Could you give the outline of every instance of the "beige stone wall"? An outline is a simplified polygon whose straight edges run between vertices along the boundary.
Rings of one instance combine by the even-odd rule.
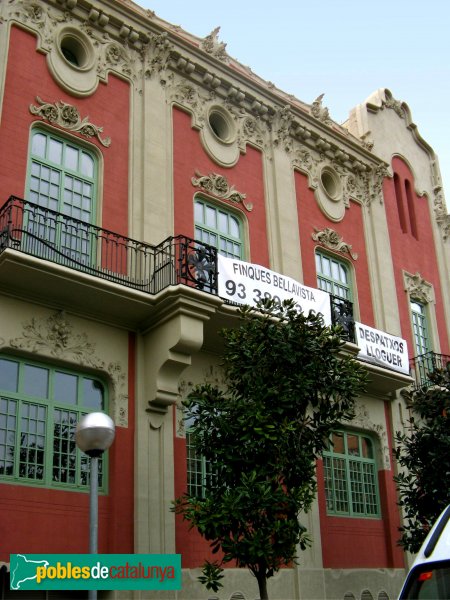
[[[63,311],[56,311],[12,297],[0,295],[0,351],[21,356],[29,357],[37,361],[49,362],[77,370],[84,370],[101,376],[109,387],[110,415],[118,426],[128,426],[128,335],[126,331],[107,326]]]

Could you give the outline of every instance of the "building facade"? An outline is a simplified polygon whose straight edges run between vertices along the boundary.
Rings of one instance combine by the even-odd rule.
[[[18,0],[0,3],[0,553],[3,597],[9,597],[7,567],[10,553],[87,553],[89,516],[87,462],[76,450],[73,434],[78,418],[91,410],[104,410],[116,421],[116,440],[101,464],[99,513],[100,553],[181,553],[184,589],[167,598],[194,599],[212,596],[196,580],[201,565],[210,555],[208,545],[170,511],[172,500],[187,491],[198,494],[206,465],[192,451],[180,404],[194,382],[221,381],[219,328],[236,326],[236,309],[218,290],[217,254],[262,267],[329,295],[331,319],[343,324],[347,350],[366,366],[370,381],[366,394],[358,399],[354,421],[335,433],[334,445],[317,464],[318,496],[312,512],[302,517],[314,540],[312,548],[300,555],[300,566],[282,570],[269,583],[270,597],[282,599],[395,599],[408,563],[397,542],[401,521],[394,482],[393,435],[406,426],[407,413],[400,391],[407,386],[426,385],[428,372],[450,360],[450,220],[446,210],[437,157],[420,135],[407,106],[383,88],[352,110],[345,124],[334,123],[320,97],[310,105],[289,96],[228,56],[216,30],[201,40],[127,0]],[[226,599],[239,592],[248,600],[256,596],[256,584],[247,571],[229,568],[219,597]],[[150,592],[128,597],[159,598]],[[126,597],[110,591],[106,597]]]

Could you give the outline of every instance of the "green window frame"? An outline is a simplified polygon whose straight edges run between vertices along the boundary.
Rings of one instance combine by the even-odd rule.
[[[370,436],[352,431],[337,431],[332,434],[327,450],[323,454],[323,459],[327,513],[331,515],[356,517],[377,518],[381,517],[377,469],[374,444]]]
[[[38,253],[45,258],[55,249],[66,256],[83,264],[91,264],[94,244],[90,238],[89,228],[81,223],[93,224],[96,220],[97,173],[98,168],[95,154],[82,145],[41,128],[34,128],[31,132],[28,167],[27,197],[29,201],[42,207],[42,211],[29,212],[26,216],[25,228],[32,237],[42,241]],[[69,218],[59,218],[48,212],[48,209]]]
[[[0,355],[0,481],[47,487],[58,487],[66,489],[87,489],[89,485],[89,458],[78,449],[75,442],[75,427],[82,416],[92,411],[107,411],[107,388],[101,380],[93,376],[8,355]],[[99,461],[99,489],[104,492],[106,488],[107,459],[104,454]]]
[[[244,247],[243,238],[243,229],[242,222],[234,212],[227,210],[224,206],[219,207],[200,198],[196,197],[194,200],[194,236],[196,240],[206,243],[217,248],[221,255],[236,259],[242,260]]]
[[[210,465],[206,458],[196,452],[191,442],[191,434],[187,430],[186,435],[187,467],[187,492],[189,496],[199,498],[204,498],[207,479],[210,474]]]
[[[411,299],[410,304],[412,324],[416,356],[419,356],[428,353],[431,349],[429,334],[428,318],[427,313],[427,306],[421,302]]]
[[[350,271],[348,266],[345,262],[340,260],[335,257],[319,251],[316,251],[315,255],[317,280],[318,288],[333,295],[353,302],[353,295],[351,277]]]

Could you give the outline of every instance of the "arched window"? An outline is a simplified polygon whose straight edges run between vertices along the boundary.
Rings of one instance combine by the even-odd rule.
[[[429,336],[429,329],[426,309],[426,305],[411,298],[410,304],[414,339],[416,356],[425,354],[431,350]]]
[[[418,240],[418,235],[416,215],[415,210],[414,199],[411,185],[410,181],[406,179],[405,182],[405,189],[409,216],[411,231],[412,235]]]
[[[394,176],[394,182],[395,194],[400,225],[401,229],[403,233],[407,233],[407,228],[405,212],[404,200],[403,196],[402,187],[399,175],[395,171]]]
[[[327,512],[334,515],[368,517],[380,517],[380,509],[378,483],[374,444],[369,436],[351,431],[336,431],[332,435],[327,448],[323,455]]]
[[[95,223],[96,213],[96,191],[97,167],[95,155],[82,146],[41,129],[33,129],[29,154],[29,167],[27,199],[43,209],[27,212],[25,225],[27,230],[30,244],[36,239],[34,250],[40,242],[39,254],[45,257],[51,252],[55,250],[83,264],[90,264],[92,247],[87,227],[83,227],[78,221],[88,224]],[[64,215],[62,219],[57,213]]]
[[[100,380],[92,376],[5,355],[0,355],[0,481],[6,481],[54,487],[87,488],[89,481],[89,459],[77,449],[74,436],[76,425],[82,416],[93,411],[107,411],[106,388]],[[105,489],[104,456],[99,467],[99,487]]]
[[[316,250],[316,263],[317,283],[319,288],[337,297],[352,301],[353,296],[350,275],[348,267],[345,262]]]
[[[216,247],[221,254],[228,257],[238,259],[243,259],[243,230],[241,221],[234,212],[227,210],[225,206],[218,207],[200,198],[195,198],[194,205],[195,232],[194,236],[196,240],[202,241],[212,246]]]

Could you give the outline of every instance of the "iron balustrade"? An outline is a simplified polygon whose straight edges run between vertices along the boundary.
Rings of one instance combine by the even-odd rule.
[[[218,296],[217,248],[184,236],[169,237],[157,246],[140,242],[19,198],[12,195],[0,210],[0,253],[8,247],[36,257],[150,294],[155,294],[172,285],[184,284]],[[353,304],[346,299],[330,295],[332,323],[341,325],[343,330],[342,338],[354,342]]]
[[[450,356],[442,354],[438,354],[431,351],[411,358],[410,363],[411,376],[415,379],[414,389],[418,390],[418,389],[430,387],[434,385],[429,376],[437,370],[450,369]]]
[[[11,196],[0,210],[0,253],[8,247],[36,257],[154,295],[170,285],[184,284],[217,295],[217,249],[184,236],[169,237],[156,247],[107,230],[19,198]]]
[[[346,299],[330,294],[331,314],[332,325],[340,325],[342,328],[342,338],[355,343],[355,326],[353,310],[353,303]]]

